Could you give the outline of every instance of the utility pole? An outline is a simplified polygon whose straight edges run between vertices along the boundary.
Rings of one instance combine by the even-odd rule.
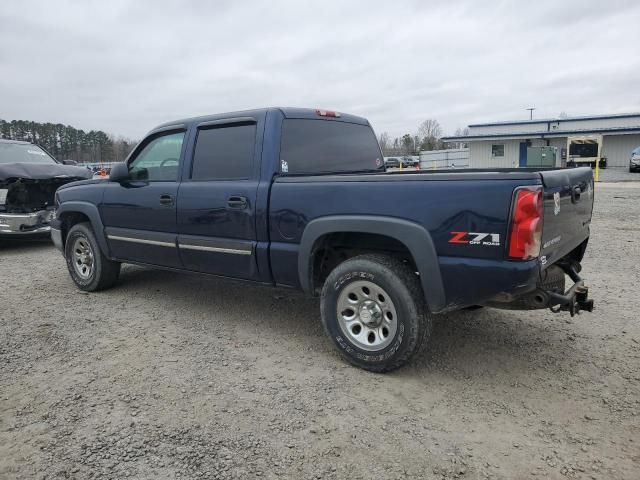
[[[526,108],[530,113],[530,120],[532,120],[533,115],[533,111],[537,108],[533,107],[529,107],[531,108]]]

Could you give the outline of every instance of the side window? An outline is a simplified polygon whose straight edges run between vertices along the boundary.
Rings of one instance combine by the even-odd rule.
[[[504,144],[495,144],[493,145],[492,146],[492,157],[504,157]]]
[[[178,177],[178,170],[180,157],[185,134],[184,132],[178,132],[160,136],[150,141],[137,155],[129,164],[129,172],[131,180],[158,181],[177,181]]]
[[[256,124],[237,124],[217,128],[199,129],[194,154],[191,179],[195,181],[218,180],[235,180],[250,179],[255,147]]]

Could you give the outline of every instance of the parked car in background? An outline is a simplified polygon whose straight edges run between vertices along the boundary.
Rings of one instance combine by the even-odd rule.
[[[95,179],[108,179],[108,177],[110,173],[111,168],[109,167],[105,167],[103,168],[96,168],[92,171],[94,180]]]
[[[401,163],[400,159],[399,159],[395,157],[388,157],[390,158],[385,158],[384,162],[386,168],[399,168]]]
[[[325,110],[272,108],[177,120],[153,129],[124,162],[113,166],[109,181],[83,181],[63,186],[56,192],[56,212],[51,238],[64,255],[69,273],[79,290],[98,291],[115,285],[123,262],[224,277],[300,290],[320,298],[320,318],[336,349],[352,364],[378,373],[399,368],[427,341],[434,315],[476,305],[525,310],[543,308],[574,313],[594,307],[578,271],[587,245],[593,204],[593,175],[590,168],[419,172],[409,170],[384,173],[381,148],[367,119]],[[565,292],[565,275],[575,283]]]
[[[403,167],[415,167],[419,162],[420,161],[410,156],[403,156],[401,162]]]
[[[629,172],[639,172],[640,170],[640,146],[639,146],[632,151],[629,166]]]
[[[60,186],[73,181],[91,178],[91,173],[87,168],[64,164],[57,161],[47,152],[39,146],[28,142],[0,139],[0,237],[20,237],[49,234],[54,207],[54,196],[56,189]]]

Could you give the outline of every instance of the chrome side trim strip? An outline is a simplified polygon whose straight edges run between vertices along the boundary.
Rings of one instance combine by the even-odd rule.
[[[225,253],[243,255],[251,255],[253,250],[236,249],[216,247],[211,247],[198,245],[188,244],[179,243],[179,247],[182,248],[191,250],[206,251],[221,253]]]
[[[116,235],[107,235],[107,238],[111,240],[116,240],[129,242],[161,246],[172,247],[176,247],[175,243],[164,242],[160,241],[151,240],[128,237]]]

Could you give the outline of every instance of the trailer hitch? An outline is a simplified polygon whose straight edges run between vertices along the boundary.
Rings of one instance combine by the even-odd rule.
[[[576,267],[572,264],[560,264],[559,266],[575,283],[566,293],[562,294],[550,291],[546,292],[549,298],[549,307],[552,312],[557,313],[564,311],[568,311],[572,317],[582,311],[592,312],[594,308],[594,301],[588,298],[588,287],[584,285],[584,282],[578,273]]]

